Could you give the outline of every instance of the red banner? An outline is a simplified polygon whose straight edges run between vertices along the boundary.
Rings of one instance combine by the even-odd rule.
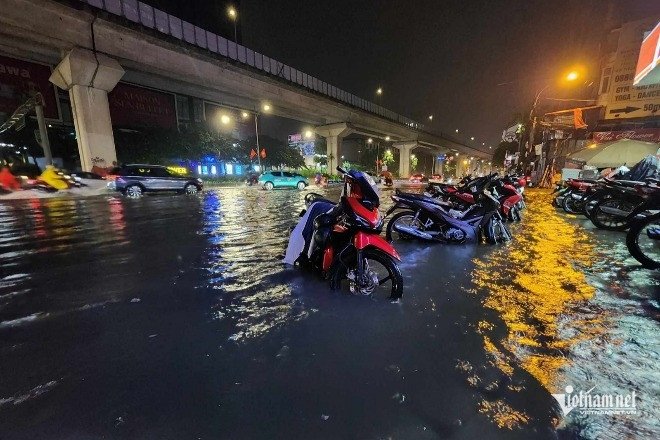
[[[137,127],[144,126],[170,128],[177,128],[175,105],[175,98],[173,94],[157,91],[123,83],[119,83],[108,95],[110,111],[113,126],[124,127]]]
[[[656,128],[652,128],[648,129],[641,129],[617,131],[593,132],[593,139],[596,143],[600,143],[625,139],[638,140],[642,141],[660,143],[660,129]]]
[[[51,66],[29,62],[7,57],[0,56],[0,115],[0,120],[7,118],[22,104],[36,92],[40,92],[44,98],[44,114],[47,119],[60,119],[54,86],[49,80],[51,73]]]

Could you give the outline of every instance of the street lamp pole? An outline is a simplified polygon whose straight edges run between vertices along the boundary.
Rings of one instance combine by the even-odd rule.
[[[257,149],[257,154],[259,170],[260,173],[264,173],[261,164],[261,151],[259,142],[258,123],[258,113],[255,113],[255,118],[254,116],[255,122],[255,130]]]
[[[237,16],[238,14],[236,9],[232,6],[230,6],[227,12],[234,25],[234,40],[237,45]]]

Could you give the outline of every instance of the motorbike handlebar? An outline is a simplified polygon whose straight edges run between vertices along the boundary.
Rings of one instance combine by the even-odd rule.
[[[343,167],[338,166],[336,167],[337,171],[338,171],[342,174],[347,174],[347,171],[342,168]]]

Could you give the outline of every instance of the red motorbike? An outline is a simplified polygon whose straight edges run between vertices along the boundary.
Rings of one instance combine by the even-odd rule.
[[[522,194],[526,182],[524,178],[513,176],[506,176],[502,178],[494,178],[491,188],[500,203],[500,211],[504,219],[519,221],[521,219],[520,210],[525,207],[524,200]],[[429,195],[445,202],[453,209],[463,211],[476,203],[471,188],[477,180],[468,176],[462,180],[458,186],[443,184],[431,184],[426,190]]]
[[[346,171],[339,167],[337,169],[343,176],[343,188],[338,205],[313,192],[304,197],[308,208],[301,214],[302,218],[291,234],[284,262],[310,268],[319,273],[329,280],[332,289],[342,289],[346,286],[350,292],[374,297],[383,296],[395,301],[402,297],[403,289],[403,280],[398,264],[400,258],[393,246],[380,236],[384,221],[379,209],[379,198],[372,178],[366,174],[355,170]]]
[[[493,195],[497,198],[500,203],[500,210],[503,218],[513,221],[521,221],[521,216],[519,207],[523,202],[524,204],[522,195],[514,185],[514,178],[506,177],[495,182],[493,186]]]

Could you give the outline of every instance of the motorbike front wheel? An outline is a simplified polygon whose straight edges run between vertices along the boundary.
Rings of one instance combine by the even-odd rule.
[[[511,234],[508,228],[501,219],[494,215],[490,220],[489,219],[485,232],[485,236],[486,240],[489,244],[493,244],[502,243],[511,240],[512,238]]]
[[[579,214],[583,212],[583,208],[580,204],[580,202],[570,195],[563,199],[562,203],[562,207],[565,212],[571,214]]]
[[[634,220],[626,236],[626,244],[630,254],[646,268],[652,269],[656,269],[660,268],[660,212],[640,220]]]
[[[403,278],[397,263],[388,255],[378,249],[368,248],[359,253],[362,259],[363,275],[357,274],[357,252],[343,260],[338,260],[330,272],[329,276],[331,288],[337,290],[347,290],[355,294],[369,296],[375,299],[382,299],[386,298],[391,301],[395,301],[401,298],[403,293]]]

